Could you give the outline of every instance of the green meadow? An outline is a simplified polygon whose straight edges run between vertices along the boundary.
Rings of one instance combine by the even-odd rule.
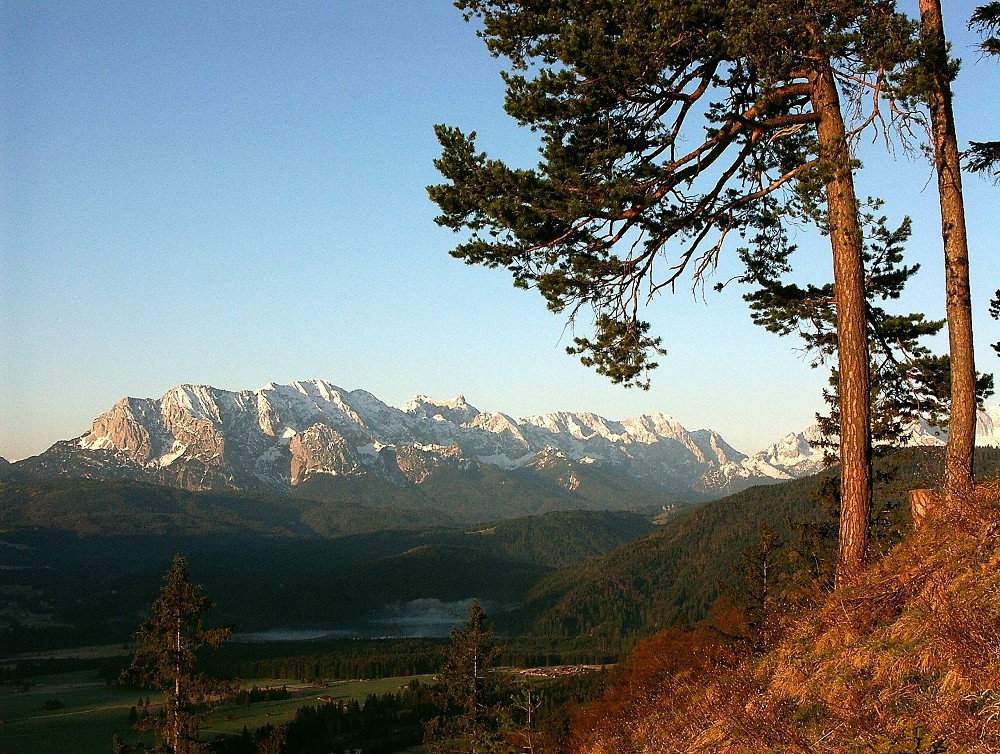
[[[22,689],[0,686],[0,750],[6,754],[109,754],[115,734],[126,744],[140,741],[140,734],[128,722],[130,708],[148,694],[152,711],[158,706],[158,695],[149,691],[125,690],[108,686],[95,669],[29,678]],[[217,707],[202,728],[204,738],[209,739],[221,734],[239,734],[245,726],[251,732],[259,727],[292,719],[301,706],[321,704],[319,697],[329,697],[332,701],[364,700],[367,695],[394,692],[414,678],[429,679],[428,675],[396,678],[344,681],[308,685],[283,679],[258,679],[247,681],[244,686],[273,687],[287,686],[292,697],[285,700],[260,702],[248,705],[224,704]],[[147,731],[141,740],[151,744],[154,735]]]

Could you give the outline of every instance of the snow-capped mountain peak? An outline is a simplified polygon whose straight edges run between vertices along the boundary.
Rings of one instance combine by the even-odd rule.
[[[400,408],[391,407],[364,390],[349,391],[323,380],[305,380],[285,384],[269,383],[257,390],[227,391],[203,385],[179,385],[157,399],[125,398],[95,420],[90,430],[69,446],[100,454],[135,477],[200,489],[217,487],[285,489],[317,474],[338,475],[376,474],[399,484],[418,483],[442,463],[480,463],[512,470],[540,457],[607,467],[639,481],[644,487],[682,494],[696,488],[706,473],[745,458],[712,431],[689,432],[668,413],[654,413],[617,421],[589,412],[556,412],[517,419],[500,412],[481,412],[460,395],[446,401],[419,394]]]
[[[420,394],[415,396],[402,407],[402,411],[415,417],[420,418],[445,421],[463,425],[472,421],[480,414],[479,410],[469,404],[463,395],[459,395],[448,401],[437,400],[425,395]]]
[[[677,494],[724,494],[755,484],[803,476],[824,467],[817,426],[789,435],[751,457],[737,451],[713,430],[688,431],[668,413],[655,413],[614,421],[590,412],[555,412],[517,419],[500,412],[481,412],[460,395],[446,401],[419,394],[397,409],[364,390],[348,391],[324,380],[307,380],[233,392],[204,385],[179,385],[158,398],[124,398],[94,420],[90,430],[74,440],[59,443],[37,459],[36,464],[57,469],[58,473],[115,475],[196,489],[220,488],[287,490],[316,475],[341,476],[375,475],[397,485],[421,484],[443,466],[465,471],[483,464],[508,470],[546,463],[584,464],[627,477],[644,488]],[[1000,405],[980,413],[978,444],[1000,444]],[[942,443],[942,437],[924,427],[915,427],[913,444]]]

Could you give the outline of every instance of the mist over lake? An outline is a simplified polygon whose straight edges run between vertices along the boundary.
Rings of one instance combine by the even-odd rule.
[[[287,627],[256,631],[235,633],[232,640],[236,642],[249,643],[312,641],[323,639],[417,638],[430,638],[447,637],[452,629],[460,625],[468,614],[472,598],[454,601],[444,601],[434,598],[423,598],[385,606],[380,614],[364,624],[353,628],[301,628]]]

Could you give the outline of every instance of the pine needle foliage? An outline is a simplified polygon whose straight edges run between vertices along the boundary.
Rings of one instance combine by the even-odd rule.
[[[992,318],[995,319],[1000,320],[1000,289],[998,289],[995,294],[989,305],[989,312]],[[1000,342],[990,345],[1000,357]]]
[[[440,702],[447,712],[428,724],[425,731],[425,744],[432,754],[498,754],[512,750],[504,735],[508,720],[509,689],[504,677],[495,668],[500,649],[492,643],[493,629],[488,623],[486,614],[477,599],[472,601],[467,622],[451,632],[451,643],[442,668],[436,679],[440,690]]]
[[[573,325],[580,310],[593,312],[593,335],[576,337],[567,350],[616,384],[644,388],[664,351],[643,315],[644,305],[690,275],[696,287],[714,270],[728,238],[755,230],[764,214],[783,222],[828,221],[822,189],[833,173],[849,167],[817,135],[824,110],[842,107],[816,99],[817,77],[836,69],[851,124],[850,141],[876,122],[895,130],[897,109],[888,125],[881,114],[860,115],[873,92],[887,92],[885,76],[911,57],[912,24],[888,2],[754,2],[731,0],[620,2],[608,0],[456,0],[457,7],[481,25],[478,32],[492,55],[507,60],[505,111],[521,125],[538,134],[541,160],[535,168],[512,167],[477,148],[476,133],[441,124],[435,130],[443,152],[435,164],[445,181],[427,188],[441,212],[435,222],[464,235],[451,254],[467,263],[508,270],[516,287],[537,289],[552,311],[564,313]]]
[[[1000,3],[995,0],[976,8],[970,19],[969,26],[984,36],[980,46],[985,55],[1000,56]],[[971,171],[985,174],[1000,183],[1000,141],[993,140],[984,142],[970,142],[970,149],[966,152],[967,166]]]
[[[911,234],[911,219],[905,218],[896,229],[889,226],[886,217],[874,214],[882,207],[882,201],[870,198],[861,223],[865,233],[863,253],[866,273],[866,317],[869,345],[873,443],[878,450],[904,445],[920,421],[939,427],[947,426],[950,408],[950,357],[935,355],[923,340],[939,333],[946,320],[930,320],[921,312],[902,314],[891,312],[887,305],[899,300],[909,279],[919,271],[921,265],[904,263],[904,247]],[[753,322],[779,335],[799,334],[814,367],[832,364],[828,387],[823,394],[831,413],[816,416],[824,436],[819,446],[825,449],[828,463],[836,462],[840,421],[840,375],[836,364],[837,342],[837,318],[833,283],[802,286],[782,280],[794,271],[789,259],[798,248],[789,242],[785,227],[770,224],[752,240],[752,246],[739,250],[747,272],[738,279],[756,287],[743,298],[749,303]],[[979,404],[993,393],[992,375],[978,375],[976,390]]]

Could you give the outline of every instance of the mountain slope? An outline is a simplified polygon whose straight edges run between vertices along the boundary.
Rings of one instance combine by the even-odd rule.
[[[777,470],[776,479],[798,478],[820,472],[825,466],[823,450],[816,445],[822,438],[818,425],[812,425],[801,432],[788,434],[772,445],[752,455],[739,465],[744,469],[765,476],[772,475]],[[979,409],[977,414],[976,447],[1000,447],[1000,404]],[[916,422],[909,427],[909,436],[905,444],[912,447],[942,447],[947,441],[947,430],[928,426],[925,422]]]
[[[522,608],[520,628],[545,636],[572,637],[583,634],[618,639],[645,635],[679,622],[701,619],[720,592],[720,581],[729,581],[744,550],[753,543],[763,522],[788,539],[788,520],[820,517],[819,506],[813,495],[817,486],[816,477],[752,488],[674,515],[655,532],[599,556],[558,571],[540,582],[530,593]]]
[[[325,537],[447,523],[448,519],[435,512],[422,512],[365,506],[347,499],[322,501],[292,498],[272,493],[198,492],[125,480],[67,479],[43,479],[30,482],[0,482],[0,530],[49,529],[90,536],[166,535],[175,536],[194,536],[214,534],[275,537]]]
[[[1000,489],[995,480],[978,488],[973,499],[939,510],[884,557],[834,593],[814,593],[771,605],[771,614],[754,653],[732,641],[734,625],[663,632],[638,647],[602,699],[576,717],[566,751],[593,754],[627,751],[639,754],[680,751],[740,754],[747,752],[884,752],[992,754],[1000,749],[1000,702],[995,681],[1000,675]]]
[[[606,550],[652,530],[647,517],[629,513],[575,511],[516,519],[470,528],[427,526],[427,520],[408,520],[397,511],[271,495],[189,491],[125,481],[52,479],[26,483],[0,483],[0,646],[8,651],[126,640],[140,614],[154,598],[163,572],[176,552],[184,553],[206,588],[219,602],[219,619],[236,624],[243,631],[290,627],[376,633],[429,629],[428,617],[441,609],[440,601],[463,600],[476,596],[505,607],[518,603],[534,583],[552,570]],[[445,610],[442,620],[460,620],[463,610]]]
[[[502,413],[480,411],[460,396],[446,402],[419,395],[398,409],[361,390],[348,391],[316,379],[235,392],[202,385],[180,385],[158,398],[124,398],[94,421],[89,431],[74,440],[61,440],[41,455],[0,468],[0,478],[18,481],[57,477],[123,479],[200,491],[234,491],[277,494],[396,510],[399,516],[468,522],[572,509],[657,510],[680,502],[715,498],[759,484],[799,478],[822,470],[822,453],[814,448],[815,427],[787,437],[748,458],[711,430],[688,431],[673,418],[660,412],[613,422],[590,412],[558,412],[516,420]],[[980,445],[999,442],[1000,406],[980,413]],[[941,444],[941,434],[916,426],[913,444]]]

